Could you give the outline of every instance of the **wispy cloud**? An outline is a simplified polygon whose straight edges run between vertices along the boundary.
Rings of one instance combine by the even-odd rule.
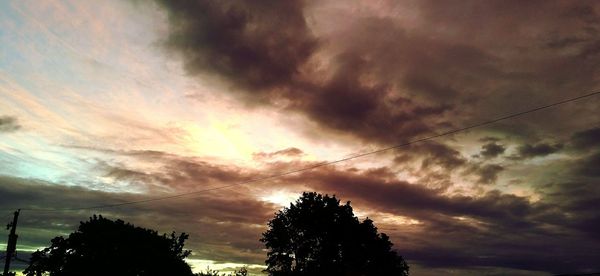
[[[0,116],[0,132],[11,132],[16,131],[22,127],[18,124],[16,117],[8,116]]]

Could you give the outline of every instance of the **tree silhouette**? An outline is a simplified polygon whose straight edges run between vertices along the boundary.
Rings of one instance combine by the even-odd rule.
[[[262,241],[268,250],[266,263],[267,267],[266,272],[273,276],[304,275],[359,275],[363,276],[374,275],[408,275],[408,264],[391,249],[392,245],[387,235],[378,233],[373,221],[368,218],[361,222],[354,214],[349,202],[343,205],[334,197],[324,196],[313,192],[309,193],[305,192],[295,203],[277,213],[275,217],[268,224],[269,228],[263,235]]]
[[[183,249],[185,240],[189,237],[183,232],[177,237],[174,232],[169,235],[159,235],[156,231],[135,226],[120,220],[114,221],[95,215],[86,222],[81,222],[77,231],[70,234],[68,238],[58,237],[52,239],[49,247],[32,254],[30,265],[24,272],[27,276],[43,275],[57,276],[94,275],[137,275],[142,276],[161,275],[193,275],[190,267],[184,260],[191,252]]]

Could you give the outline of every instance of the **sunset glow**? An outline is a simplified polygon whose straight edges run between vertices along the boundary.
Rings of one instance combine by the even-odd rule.
[[[26,256],[59,235],[67,235],[94,213],[169,233],[173,231],[190,233],[188,261],[197,272],[208,267],[228,272],[245,265],[253,275],[262,275],[266,253],[260,239],[274,213],[297,199],[306,190],[335,196],[343,203],[350,202],[358,219],[370,218],[387,235],[410,266],[411,275],[537,275],[600,272],[600,214],[600,96],[592,96],[426,140],[421,139],[597,91],[600,84],[600,2],[588,1],[266,1],[262,2],[153,0],[149,1],[12,0],[0,2],[0,205],[5,223],[17,208],[23,209],[19,224],[18,250]],[[131,202],[143,203],[90,209],[84,207]],[[179,195],[149,203],[144,200]]]

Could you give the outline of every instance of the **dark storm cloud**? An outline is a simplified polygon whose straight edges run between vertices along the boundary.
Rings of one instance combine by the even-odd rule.
[[[592,150],[597,149],[600,144],[600,128],[594,128],[575,133],[572,138],[573,144],[577,149],[584,150]]]
[[[430,141],[422,143],[414,144],[402,151],[399,151],[394,159],[396,166],[401,170],[409,172],[414,176],[419,178],[419,182],[425,184],[429,187],[446,188],[452,185],[451,173],[455,171],[464,168],[467,163],[467,159],[458,151],[444,144]],[[415,167],[414,164],[420,164]]]
[[[526,159],[546,156],[555,153],[559,151],[563,148],[563,144],[558,143],[558,144],[539,143],[537,144],[526,144],[518,147],[518,154],[509,158],[514,159]]]
[[[480,153],[480,155],[486,158],[493,158],[498,156],[504,153],[506,149],[503,145],[494,142],[485,144],[481,147],[483,149]]]
[[[306,179],[312,183],[317,190],[337,194],[342,197],[355,198],[358,202],[369,201],[369,207],[375,209],[392,213],[403,214],[420,218],[425,218],[432,212],[455,216],[468,215],[491,221],[505,219],[517,223],[532,210],[525,198],[500,193],[496,191],[490,192],[480,197],[457,196],[449,197],[442,194],[443,189],[431,189],[424,186],[388,178],[388,171],[384,169],[375,172],[369,171],[362,173],[354,173],[332,170],[322,170],[312,173],[307,173],[297,176],[297,180]]]
[[[22,212],[27,212],[29,208],[40,209],[53,209],[74,208],[92,206],[105,204],[110,201],[110,203],[115,203],[126,200],[136,200],[141,198],[141,195],[124,193],[119,194],[92,190],[80,187],[70,186],[38,180],[5,176],[0,175],[0,202],[2,206],[2,210],[7,211],[13,209],[21,208],[26,209]],[[71,212],[48,212],[48,214],[60,216],[69,214]]]
[[[166,45],[180,53],[183,57],[186,70],[193,75],[206,72],[229,79],[236,85],[246,89],[257,90],[289,85],[301,66],[310,57],[317,45],[317,41],[312,35],[306,23],[303,13],[304,1],[259,1],[250,3],[235,1],[156,1],[169,12],[170,34]]]
[[[124,166],[113,166],[108,164],[104,162],[98,165],[98,169],[104,171],[103,177],[104,177],[118,181],[122,181],[130,183],[133,185],[137,185],[150,187],[154,189],[158,186],[163,186],[164,189],[164,183],[168,182],[165,175],[161,174],[146,172],[139,171],[127,168]]]
[[[501,164],[486,163],[485,161],[481,162],[476,161],[465,164],[461,173],[464,176],[475,176],[476,183],[483,184],[494,184],[497,180],[500,173],[506,170],[506,167]]]
[[[448,173],[456,169],[461,167],[467,163],[467,159],[458,151],[444,144],[435,142],[424,142],[412,145],[405,150],[398,153],[394,159],[395,163],[402,164],[406,162],[420,160],[421,164],[420,170],[430,174],[435,167],[441,168],[443,172]]]
[[[403,254],[406,258],[414,260],[413,262],[429,268],[443,267],[450,268],[454,271],[461,271],[459,275],[490,275],[490,271],[498,269],[497,275],[520,275],[509,270],[516,269],[522,270],[523,275],[553,275],[569,273],[585,273],[593,271],[597,271],[598,267],[595,263],[594,257],[599,253],[595,247],[598,243],[587,244],[586,240],[572,235],[564,235],[548,232],[533,231],[525,228],[512,228],[513,231],[523,231],[521,235],[505,235],[506,231],[510,230],[482,232],[474,229],[451,229],[458,231],[442,233],[436,227],[427,227],[423,230],[428,232],[432,240],[443,240],[439,243],[432,242],[423,248],[405,250]],[[470,274],[464,272],[471,268],[485,269],[477,273]],[[554,248],[560,248],[561,253],[548,253]],[[455,270],[458,266],[461,270]]]
[[[499,173],[505,170],[506,169],[502,166],[497,164],[486,164],[482,165],[476,165],[476,168],[474,168],[473,172],[479,176],[479,178],[478,182],[484,184],[490,184],[494,183],[497,179]]]
[[[439,143],[435,143],[431,142],[429,143],[423,143],[417,146],[416,145],[417,151],[421,156],[425,156],[422,163],[422,167],[426,168],[432,165],[437,165],[442,167],[448,170],[452,170],[461,166],[465,164],[466,160],[460,153],[460,152],[446,145]]]
[[[597,187],[600,181],[597,177],[596,179],[577,182],[563,182],[555,184],[551,187],[552,191],[548,193],[548,198],[553,200],[563,213],[558,213],[546,219],[556,224],[566,226],[582,232],[576,234],[584,234],[580,237],[598,241],[600,240],[597,234],[600,229],[600,221],[597,211],[600,198]],[[574,214],[578,214],[575,216],[565,215],[565,213]],[[584,195],[581,193],[588,193],[588,195]],[[592,193],[593,190],[597,193]]]
[[[291,157],[297,157],[303,155],[304,153],[303,151],[295,147],[292,147],[273,152],[263,152],[253,153],[252,155],[254,159],[269,159],[280,156]]]
[[[252,174],[234,166],[221,165],[217,165],[202,161],[194,160],[178,159],[180,160],[175,160],[167,161],[165,168],[168,174],[170,183],[173,183],[173,187],[177,187],[178,184],[180,188],[193,189],[204,184],[215,182],[222,183],[234,183],[246,180],[252,177]]]
[[[21,128],[21,127],[18,123],[16,117],[8,116],[0,116],[0,133],[5,132],[12,132],[17,130]]]
[[[410,98],[398,94],[391,88],[393,84],[380,81],[373,83],[366,83],[362,79],[373,73],[369,67],[374,66],[371,61],[364,59],[361,53],[346,52],[335,58],[337,66],[331,78],[323,84],[318,86],[313,85],[300,95],[290,95],[291,99],[290,108],[305,113],[309,118],[330,129],[353,134],[365,140],[375,141],[380,143],[397,144],[430,130],[427,120],[441,116],[453,108],[448,104],[421,104]]]
[[[481,142],[497,142],[501,140],[501,139],[494,137],[484,137],[478,140]]]
[[[568,168],[566,177],[552,181],[542,186],[537,187],[539,193],[544,195],[545,200],[554,204],[556,209],[570,215],[554,215],[546,219],[553,220],[555,224],[560,224],[575,228],[581,231],[589,238],[598,240],[597,232],[600,231],[600,222],[597,211],[600,206],[600,174],[597,169],[600,168],[600,152],[593,152],[568,161],[564,166]],[[576,214],[574,217],[570,214]]]
[[[371,82],[364,82],[369,75],[385,68],[377,64],[381,57],[374,61],[365,58],[367,49],[343,49],[334,55],[331,74],[320,72],[307,63],[317,50],[319,45],[309,29],[305,19],[303,1],[265,1],[250,5],[239,2],[182,1],[158,1],[168,10],[171,33],[166,43],[168,49],[181,55],[187,72],[191,75],[206,73],[216,75],[241,88],[242,101],[269,103],[279,105],[283,102],[284,108],[304,113],[311,119],[329,129],[353,133],[363,138],[392,143],[427,131],[429,127],[422,119],[443,114],[452,108],[447,104],[423,104],[397,93],[393,87],[394,83],[384,79],[375,79]]]
[[[600,177],[600,151],[598,151],[585,158],[581,160],[579,164],[577,164],[578,172],[583,175],[585,176],[596,177]]]
[[[303,114],[326,130],[350,134],[369,142],[395,144],[438,129],[467,124],[475,120],[512,112],[523,105],[519,99],[527,98],[529,102],[544,101],[555,98],[567,91],[586,91],[594,87],[600,56],[596,54],[600,40],[596,34],[600,27],[596,8],[588,2],[540,2],[524,4],[511,1],[496,1],[488,4],[466,1],[440,3],[424,1],[412,6],[420,16],[416,26],[410,26],[392,17],[373,14],[338,14],[339,24],[331,30],[322,31],[328,19],[317,17],[321,2],[287,1],[262,1],[251,4],[232,1],[157,1],[168,11],[170,31],[166,44],[169,51],[181,56],[187,72],[192,76],[213,75],[234,86],[239,99],[244,102],[269,104],[286,112],[295,111]],[[514,127],[516,134],[536,132],[531,129]],[[402,6],[404,2],[392,2],[391,6]],[[318,11],[316,15],[306,13]]]
[[[570,2],[558,1],[533,1],[526,3],[515,1],[493,1],[487,4],[475,1],[448,1],[441,3],[434,1],[421,1],[419,10],[424,13],[423,25],[425,30],[455,41],[462,40],[467,44],[480,49],[495,56],[502,63],[496,63],[496,68],[503,72],[495,77],[487,91],[493,91],[494,104],[487,109],[478,110],[481,115],[493,111],[506,110],[511,104],[516,105],[527,95],[530,103],[552,96],[566,93],[581,94],[594,90],[597,86],[598,67],[594,65],[599,61],[598,49],[600,25],[599,6],[593,1]],[[551,121],[559,125],[563,122],[560,112],[548,115],[542,122],[542,129],[551,126],[547,122]],[[473,72],[477,79],[483,75],[477,72]],[[592,108],[595,103],[588,103]],[[482,91],[481,95],[487,94]]]
[[[79,146],[63,146],[66,148],[105,154],[109,154],[122,161],[104,161],[100,159],[96,160],[95,170],[102,176],[117,181],[122,181],[135,188],[141,188],[160,193],[195,190],[221,184],[231,184],[246,181],[256,177],[257,173],[237,166],[212,163],[208,161],[193,157],[187,157],[160,151],[146,150],[115,150],[102,148]],[[132,164],[149,163],[153,165],[151,169],[136,167],[127,163],[133,160]],[[286,149],[279,154],[293,154],[296,150]]]

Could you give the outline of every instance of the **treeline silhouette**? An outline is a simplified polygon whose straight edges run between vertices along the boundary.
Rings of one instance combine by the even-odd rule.
[[[402,257],[392,250],[392,244],[387,235],[378,232],[371,219],[361,221],[355,216],[349,202],[343,204],[334,196],[323,195],[312,192],[305,192],[296,202],[276,213],[274,218],[268,222],[268,229],[262,236],[261,240],[267,248],[267,255],[265,272],[272,276],[339,275],[343,276],[408,275],[409,267]],[[65,238],[60,236],[52,239],[49,247],[37,251],[32,254],[29,265],[23,273],[28,276],[51,275],[49,276],[111,275],[162,276],[166,275],[197,276],[245,276],[249,274],[245,267],[227,275],[211,269],[194,274],[185,260],[192,251],[184,249],[184,242],[189,236],[185,233],[160,234],[154,230],[138,227],[120,220],[114,221],[94,214],[88,221],[81,222],[77,230]]]

